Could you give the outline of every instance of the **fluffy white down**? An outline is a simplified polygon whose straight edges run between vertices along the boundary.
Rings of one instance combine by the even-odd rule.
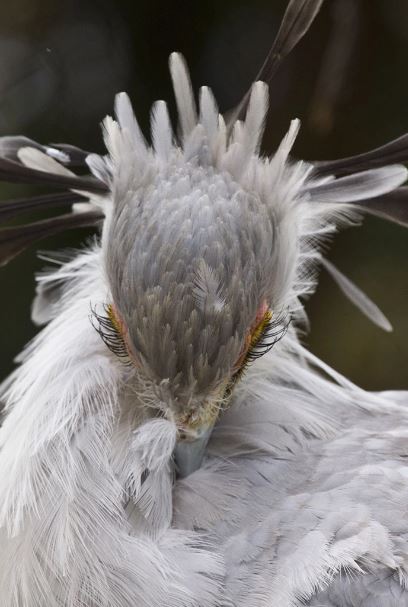
[[[372,394],[361,390],[316,359],[301,346],[294,327],[272,351],[254,364],[236,388],[230,408],[222,415],[214,431],[202,468],[187,478],[173,483],[172,456],[177,431],[170,421],[145,419],[144,411],[135,410],[126,383],[126,368],[109,352],[89,321],[90,307],[110,299],[102,262],[104,239],[100,245],[96,243],[39,280],[48,285],[64,283],[58,304],[41,311],[51,321],[21,355],[21,365],[3,386],[7,413],[0,436],[0,602],[5,607],[199,607],[255,607],[317,605],[377,607],[408,606],[407,573],[408,440],[406,394]],[[296,121],[276,153],[268,162],[257,155],[266,106],[266,88],[260,83],[255,86],[245,124],[237,124],[232,141],[226,142],[225,128],[208,89],[203,89],[198,119],[181,62],[173,58],[172,69],[183,134],[183,149],[175,148],[164,104],[155,105],[152,122],[154,149],[147,149],[125,97],[118,97],[119,123],[107,120],[108,169],[113,173],[113,188],[119,189],[131,181],[149,179],[149,163],[164,164],[173,156],[186,163],[191,155],[209,154],[203,161],[229,173],[243,188],[254,189],[275,207],[283,240],[274,263],[280,296],[299,322],[305,319],[299,297],[314,290],[313,266],[320,256],[316,243],[335,229],[333,220],[345,218],[345,203],[353,199],[347,179],[308,184],[309,166],[288,163],[288,155],[298,128]],[[401,167],[365,175],[357,185],[358,195],[369,197],[397,186],[407,175]],[[325,202],[313,205],[313,196]],[[203,129],[207,143],[203,152]]]

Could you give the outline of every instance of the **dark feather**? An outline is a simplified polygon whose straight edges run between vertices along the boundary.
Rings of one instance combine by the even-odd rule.
[[[361,154],[353,156],[330,161],[321,161],[313,162],[315,167],[313,175],[319,177],[330,175],[340,176],[362,171],[390,164],[401,163],[408,162],[408,134],[405,134],[400,137],[382,146]]]
[[[6,264],[32,244],[44,238],[72,229],[86,227],[95,227],[103,218],[103,214],[98,211],[80,213],[71,213],[32,223],[23,225],[4,228],[0,230],[0,266]]]
[[[394,190],[388,194],[384,195],[357,203],[360,206],[367,212],[397,223],[408,228],[408,187],[404,186]]]
[[[53,158],[64,165],[82,167],[87,167],[86,159],[91,153],[73,145],[61,143],[43,145],[27,137],[18,135],[19,136],[6,136],[0,137],[0,156],[11,160],[18,161],[18,152],[21,148],[28,147],[32,147],[39,150]]]
[[[68,156],[69,162],[63,164],[68,164],[71,166],[80,166],[87,167],[86,160],[87,156],[91,155],[91,152],[83,150],[79,147],[68,144],[60,143],[50,143],[49,147],[56,149],[62,152]],[[47,154],[52,155],[48,151]]]
[[[18,135],[20,136],[6,136],[0,137],[0,157],[6,158],[11,160],[18,161],[18,152],[21,148],[26,147],[32,147],[41,151],[45,153],[45,149],[42,145],[27,137]]]
[[[59,192],[55,193],[42,195],[18,199],[4,201],[0,201],[0,222],[6,221],[26,212],[50,209],[57,209],[63,207],[68,207],[77,202],[86,202],[89,200],[84,196],[71,192]]]
[[[323,0],[291,0],[284,15],[278,32],[271,48],[262,66],[255,79],[264,81],[269,84],[271,81],[282,61],[290,52],[307,32],[321,7]],[[231,130],[232,126],[237,119],[241,119],[247,107],[250,95],[250,89],[248,91],[235,109],[228,113],[227,120],[228,129]]]
[[[69,188],[102,194],[106,193],[110,190],[105,184],[93,177],[89,177],[61,175],[30,168],[12,160],[4,158],[0,158],[0,180],[13,183],[25,183],[43,185],[50,185],[63,188]]]

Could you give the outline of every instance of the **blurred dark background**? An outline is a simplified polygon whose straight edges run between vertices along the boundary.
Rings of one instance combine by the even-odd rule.
[[[93,151],[103,151],[99,122],[112,110],[114,93],[126,89],[132,99],[141,125],[147,134],[151,102],[159,98],[172,99],[166,59],[171,51],[181,50],[187,58],[195,89],[204,83],[212,87],[222,111],[227,110],[240,99],[262,63],[286,6],[286,0],[210,0],[206,2],[185,2],[158,0],[16,0],[0,3],[0,135],[23,133],[39,141],[73,143]],[[348,155],[372,148],[408,130],[408,3],[404,0],[327,0],[311,31],[281,68],[270,89],[271,104],[264,145],[266,152],[272,152],[294,116],[303,120],[294,155],[308,159],[325,159]],[[406,365],[408,357],[408,278],[406,267],[408,256],[408,234],[402,227],[369,217],[362,227],[350,229],[338,235],[329,253],[332,260],[378,303],[395,328],[393,334],[386,334],[369,323],[342,295],[323,272],[317,292],[307,304],[312,330],[305,340],[314,353],[356,382],[369,389],[408,388]],[[0,378],[12,370],[12,359],[36,331],[30,320],[30,306],[34,289],[34,275],[44,264],[32,249],[0,271]],[[86,230],[43,241],[41,249],[79,246],[88,235]],[[29,193],[24,186],[0,185],[0,199]]]

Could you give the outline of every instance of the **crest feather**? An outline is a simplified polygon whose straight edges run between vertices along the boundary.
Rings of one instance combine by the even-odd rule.
[[[164,101],[160,100],[153,104],[151,119],[151,127],[153,146],[156,154],[160,159],[164,161],[168,160],[173,144],[173,133],[168,111],[167,105]]]
[[[196,109],[192,87],[187,66],[183,56],[179,53],[174,52],[170,55],[169,62],[169,66],[172,79],[178,112],[182,135],[184,140],[188,136],[197,124],[197,120]]]

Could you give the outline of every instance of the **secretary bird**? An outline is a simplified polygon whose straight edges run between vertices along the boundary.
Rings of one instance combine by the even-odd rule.
[[[357,387],[303,348],[298,335],[307,322],[303,300],[315,290],[318,268],[323,265],[350,299],[382,329],[391,329],[380,309],[324,257],[322,247],[336,231],[369,212],[408,226],[407,181],[408,135],[367,153],[328,162],[301,162],[290,155],[300,124],[294,119],[274,155],[262,157],[260,147],[268,101],[268,84],[282,60],[308,30],[323,0],[291,0],[267,60],[253,85],[237,107],[222,117],[210,89],[201,87],[197,109],[185,63],[177,52],[170,56],[170,69],[178,111],[179,134],[175,136],[164,100],[152,105],[150,143],[143,137],[126,94],[120,92],[115,101],[115,120],[107,116],[102,127],[107,153],[104,157],[66,144],[45,146],[21,136],[0,139],[0,176],[4,181],[30,183],[56,188],[56,192],[0,203],[2,223],[28,211],[65,208],[66,213],[31,223],[3,227],[0,231],[0,261],[4,264],[40,238],[76,227],[97,227],[98,237],[73,254],[55,254],[55,269],[40,275],[32,311],[34,323],[45,326],[18,358],[19,366],[3,384],[4,419],[0,435],[0,602],[3,607],[408,607],[408,394],[403,392],[371,393]]]

